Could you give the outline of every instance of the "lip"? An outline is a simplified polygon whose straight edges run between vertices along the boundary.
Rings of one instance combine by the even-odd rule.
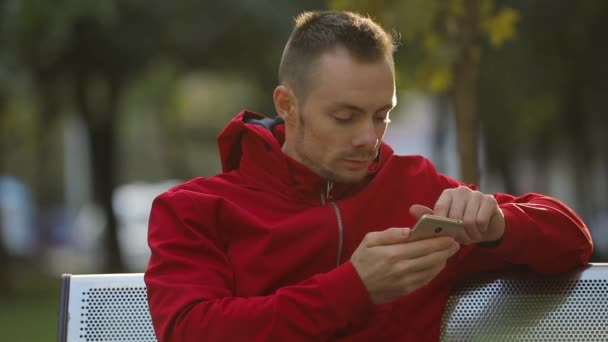
[[[369,160],[360,160],[346,159],[342,159],[346,162],[345,163],[349,165],[349,167],[357,169],[364,168],[364,167],[367,168],[370,162]]]

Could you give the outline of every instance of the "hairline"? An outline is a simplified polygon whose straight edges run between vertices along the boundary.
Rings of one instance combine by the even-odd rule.
[[[393,53],[381,53],[376,56],[372,57],[361,56],[341,42],[337,42],[317,53],[314,59],[305,64],[305,66],[298,74],[305,76],[298,80],[290,79],[290,78],[281,80],[281,84],[289,87],[297,98],[302,104],[305,103],[315,84],[314,84],[318,79],[318,71],[323,57],[340,49],[344,49],[347,53],[349,57],[353,58],[357,63],[366,64],[380,63],[384,61],[388,62],[389,65],[394,76],[395,71],[394,58]],[[300,86],[295,86],[294,83],[300,83]]]

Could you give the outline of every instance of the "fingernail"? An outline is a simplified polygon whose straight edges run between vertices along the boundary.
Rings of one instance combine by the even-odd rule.
[[[402,235],[407,236],[409,236],[409,234],[411,230],[410,228],[403,228],[402,231]]]

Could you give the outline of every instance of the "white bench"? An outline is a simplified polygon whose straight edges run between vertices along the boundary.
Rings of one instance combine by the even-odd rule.
[[[489,275],[463,283],[454,289],[447,303],[443,318],[441,333],[442,340],[451,341],[608,341],[608,263],[597,263],[576,271],[554,276],[541,276],[527,271],[513,272],[501,275]]]
[[[521,271],[498,275],[489,275],[463,283],[456,287],[449,299],[443,316],[441,341],[499,341],[503,340],[550,341],[608,341],[608,263],[602,263],[557,276],[541,276]],[[141,342],[156,341],[149,313],[143,273],[124,274],[62,275],[58,331],[58,342],[116,341],[125,342],[136,341]]]
[[[120,342],[153,342],[157,341],[152,325],[147,299],[146,289],[142,273],[129,273],[125,274],[103,274],[79,275],[63,274],[61,282],[58,333],[58,342]]]

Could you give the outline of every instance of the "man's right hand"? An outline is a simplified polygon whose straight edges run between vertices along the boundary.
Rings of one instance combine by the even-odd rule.
[[[390,228],[383,231],[368,233],[357,248],[351,257],[351,262],[358,273],[367,289],[374,304],[382,304],[407,294],[427,284],[445,267],[447,260],[459,250],[460,245],[450,237],[439,237],[407,243],[410,232],[410,228]]]

